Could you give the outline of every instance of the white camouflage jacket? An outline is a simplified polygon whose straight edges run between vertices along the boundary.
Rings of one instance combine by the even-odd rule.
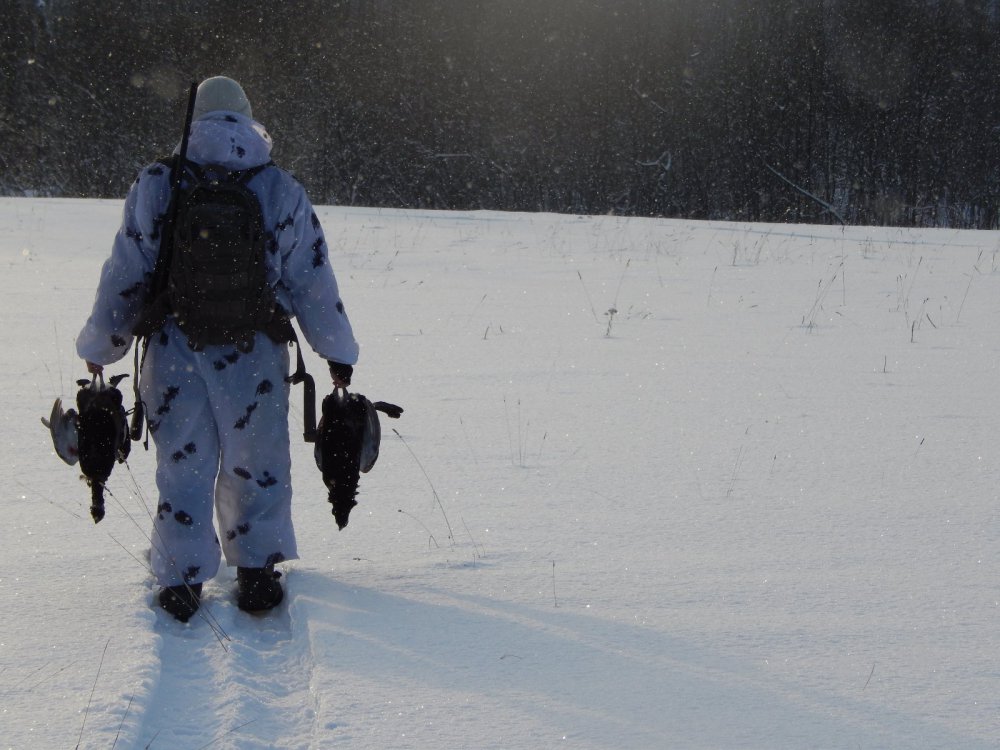
[[[266,231],[272,232],[276,251],[267,253],[268,278],[282,307],[295,317],[308,344],[324,359],[350,365],[357,363],[359,349],[333,273],[322,228],[303,187],[290,174],[274,166],[255,175],[248,184],[260,200]],[[159,248],[159,231],[167,211],[170,195],[170,169],[156,162],[141,171],[126,197],[122,224],[116,236],[111,255],[103,267],[91,315],[77,339],[77,354],[85,360],[106,366],[123,358],[132,344],[132,330],[145,302]],[[192,123],[187,158],[198,163],[220,164],[231,170],[248,168],[269,162],[272,142],[262,125],[241,115],[214,111]]]

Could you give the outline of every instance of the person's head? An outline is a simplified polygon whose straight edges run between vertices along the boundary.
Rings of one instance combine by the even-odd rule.
[[[213,111],[226,111],[244,115],[252,119],[252,110],[248,99],[242,87],[233,79],[223,76],[216,76],[204,80],[198,87],[193,112],[193,119],[196,120]]]

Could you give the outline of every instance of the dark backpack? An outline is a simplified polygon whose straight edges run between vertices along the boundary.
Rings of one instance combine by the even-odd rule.
[[[187,161],[177,195],[176,215],[172,231],[164,239],[159,264],[166,263],[150,306],[136,331],[140,336],[162,327],[167,315],[172,315],[194,349],[199,350],[208,345],[235,345],[244,351],[252,350],[255,332],[270,330],[278,316],[275,295],[267,280],[266,252],[268,237],[259,200],[247,183],[271,163],[239,171],[230,171],[219,165],[201,165]],[[167,162],[172,167],[175,159]]]
[[[248,181],[267,165],[231,172],[222,167],[189,163],[187,169],[189,180],[180,193],[174,235],[173,257],[167,280],[167,295],[178,324],[196,350],[212,344],[235,344],[246,350],[252,348],[255,331],[264,329],[273,317],[276,304],[273,291],[267,282],[265,254],[266,236],[259,199],[247,186]]]

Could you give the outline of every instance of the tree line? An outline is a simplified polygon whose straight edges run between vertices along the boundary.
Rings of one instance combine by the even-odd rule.
[[[997,82],[1000,78],[1000,11],[997,0],[400,0],[247,0],[238,5],[222,0],[0,0],[5,24],[0,36],[0,193],[120,198],[141,165],[169,152],[179,139],[189,82],[220,73],[239,79],[275,142],[274,159],[297,175],[317,203],[446,209],[487,209],[739,220],[997,228],[1000,218]]]

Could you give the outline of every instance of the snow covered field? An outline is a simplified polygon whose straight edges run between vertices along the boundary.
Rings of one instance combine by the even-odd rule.
[[[2,199],[0,209],[5,355],[0,363],[4,520],[0,550],[0,746],[14,748],[372,748],[994,748],[1000,745],[1000,440],[1000,238],[996,233],[733,224],[546,215],[321,209],[343,293],[363,349],[355,389],[407,409],[400,422],[383,421],[383,449],[346,530],[337,533],[308,444],[295,443],[295,513],[302,559],[283,565],[288,601],[271,617],[253,618],[235,608],[233,570],[206,585],[208,619],[180,625],[152,606],[155,589],[144,564],[154,491],[152,454],[134,445],[129,467],[115,467],[106,521],[92,524],[86,485],[56,457],[39,418],[85,374],[72,349],[120,217],[120,201]],[[301,388],[293,389],[293,438],[301,428]],[[131,358],[108,372],[131,372]],[[326,390],[317,359],[310,366]]]

